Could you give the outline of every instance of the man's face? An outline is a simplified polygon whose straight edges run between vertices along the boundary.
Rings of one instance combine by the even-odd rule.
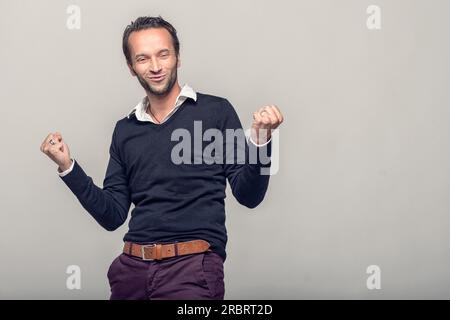
[[[128,65],[133,76],[137,76],[140,83],[146,91],[159,96],[163,96],[169,93],[177,81],[177,69],[180,65],[179,58],[176,56],[170,33],[165,28],[152,28],[130,33],[128,41],[132,65]]]

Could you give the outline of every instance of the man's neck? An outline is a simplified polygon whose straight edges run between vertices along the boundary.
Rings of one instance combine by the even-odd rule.
[[[151,108],[151,113],[157,117],[160,121],[175,105],[177,97],[181,91],[181,87],[177,82],[172,89],[167,95],[163,96],[157,96],[147,92],[147,96],[149,103],[149,108]],[[149,111],[147,108],[147,114]]]

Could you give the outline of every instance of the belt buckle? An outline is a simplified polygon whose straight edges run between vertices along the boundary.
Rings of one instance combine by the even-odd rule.
[[[148,245],[143,245],[141,246],[142,258],[145,261],[151,261],[156,259],[146,258],[145,255],[145,248],[152,247],[156,247],[156,244],[152,244]]]

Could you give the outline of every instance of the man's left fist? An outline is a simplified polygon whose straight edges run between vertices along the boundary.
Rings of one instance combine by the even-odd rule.
[[[283,121],[283,117],[280,111],[277,106],[273,105],[269,105],[261,108],[257,111],[253,113],[253,121],[251,129],[251,137],[254,142],[259,145],[264,143],[268,141],[271,137],[271,132],[279,126]]]

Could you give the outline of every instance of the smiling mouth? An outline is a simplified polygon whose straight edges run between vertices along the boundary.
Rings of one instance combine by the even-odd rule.
[[[162,82],[160,81],[164,80],[165,76],[159,76],[161,77],[154,78],[150,78],[149,77],[150,81],[155,82]]]

